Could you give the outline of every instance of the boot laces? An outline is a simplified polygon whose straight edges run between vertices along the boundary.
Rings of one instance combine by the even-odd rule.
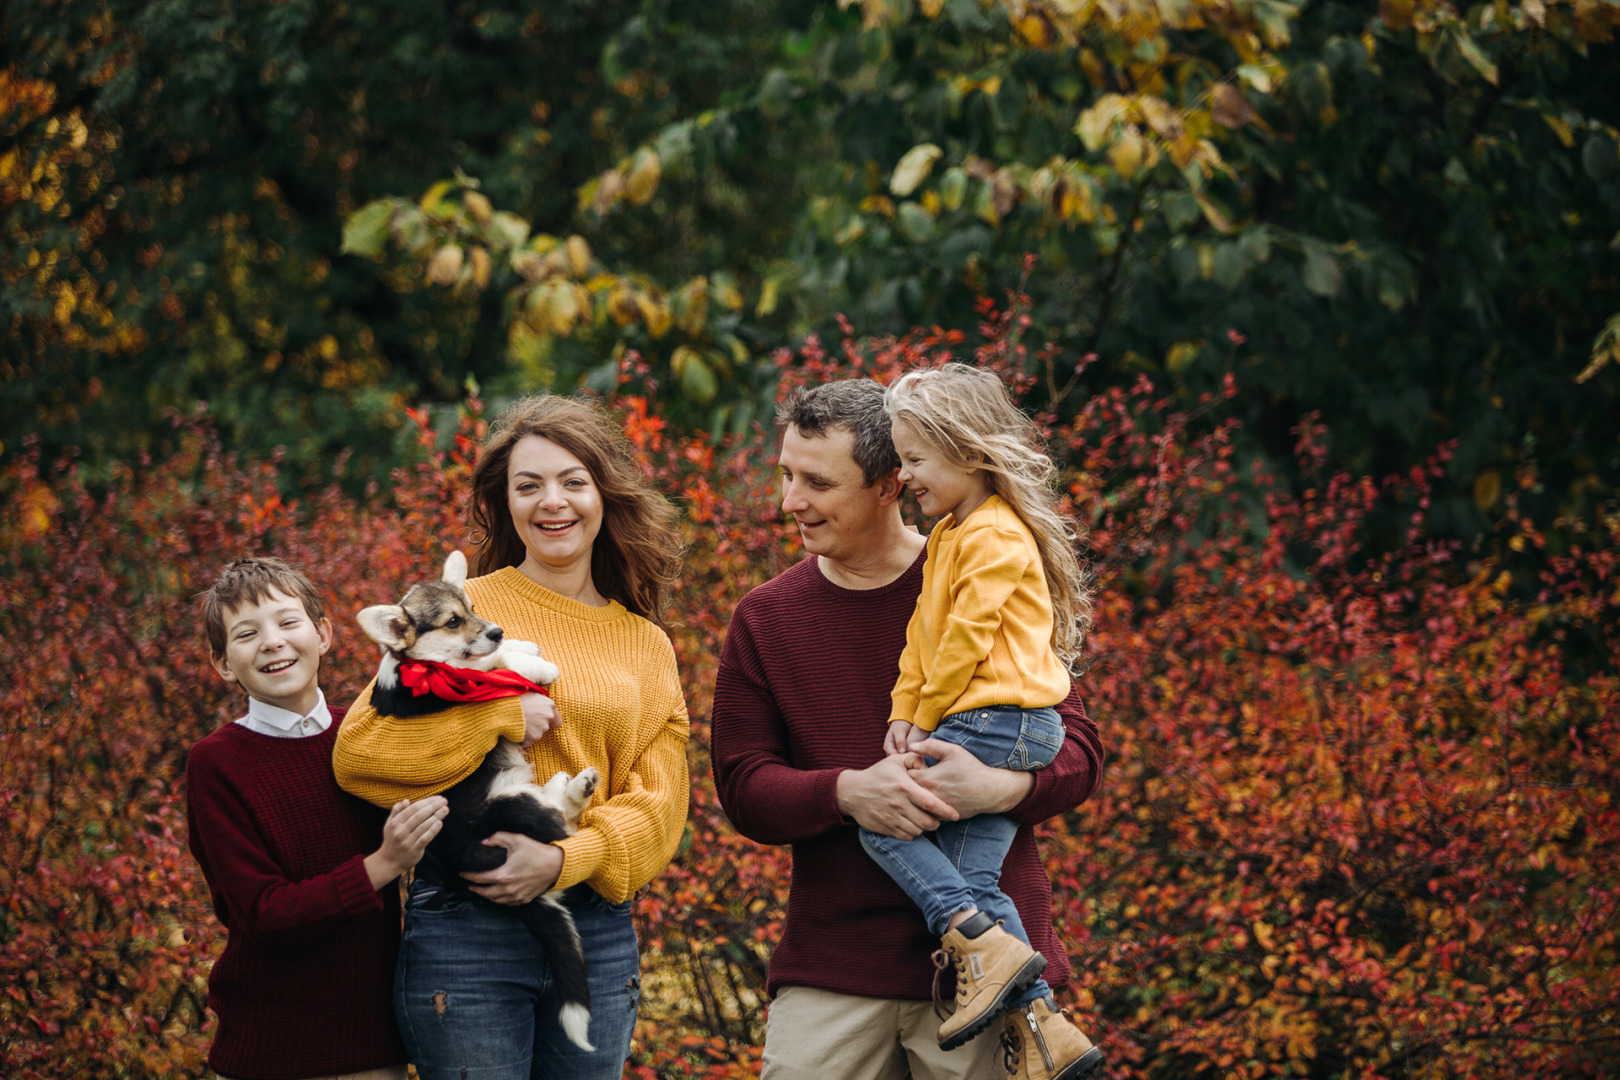
[[[947,946],[934,951],[931,955],[935,968],[932,984],[933,1007],[937,1017],[942,1021],[947,1020],[950,1014],[945,1009],[940,990],[940,981],[944,971],[958,967],[954,951]],[[959,1004],[963,996],[963,982],[958,972],[957,985],[957,998]]]
[[[1001,1034],[1002,1049],[1005,1069],[1010,1074],[1014,1073],[1019,1067],[1021,1059],[1022,1041],[1019,1031],[1012,1027],[1004,1027]]]

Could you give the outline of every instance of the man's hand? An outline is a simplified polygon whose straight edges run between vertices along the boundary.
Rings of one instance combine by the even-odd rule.
[[[917,754],[937,759],[937,764],[927,768],[919,758],[913,758],[910,775],[914,782],[953,808],[960,819],[987,813],[1008,813],[1027,796],[1034,786],[1033,773],[995,768],[984,764],[963,747],[936,739],[930,739],[913,747]]]
[[[955,820],[959,815],[951,805],[912,779],[916,774],[907,767],[915,755],[885,758],[864,770],[846,770],[838,775],[835,798],[840,813],[872,831],[900,839],[912,839],[924,832],[937,828],[941,820]]]
[[[519,695],[525,724],[525,731],[522,745],[526,748],[539,740],[546,732],[559,726],[561,721],[559,710],[551,697],[532,691]]]
[[[462,875],[471,885],[472,891],[492,902],[508,905],[525,904],[551,889],[559,878],[564,862],[564,851],[555,845],[539,842],[523,835],[506,832],[495,832],[483,843],[505,848],[507,852],[506,862],[493,870]]]

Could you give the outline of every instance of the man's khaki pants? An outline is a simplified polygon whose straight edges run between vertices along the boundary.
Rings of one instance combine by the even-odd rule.
[[[1001,1026],[998,1022],[964,1046],[948,1052],[939,1049],[937,1035],[940,1023],[929,1002],[868,998],[797,986],[780,991],[769,1006],[761,1080],[905,1080],[1002,1080],[1006,1075],[1000,1047]]]

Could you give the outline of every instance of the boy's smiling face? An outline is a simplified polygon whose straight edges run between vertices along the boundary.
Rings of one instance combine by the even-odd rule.
[[[332,627],[329,619],[312,620],[300,600],[273,589],[263,600],[227,610],[224,614],[225,654],[211,658],[216,669],[227,681],[239,683],[248,694],[262,702],[297,713],[307,713],[318,702],[318,676],[320,660],[332,643]]]

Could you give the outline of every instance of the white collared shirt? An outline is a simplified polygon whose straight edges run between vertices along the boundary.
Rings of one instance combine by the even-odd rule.
[[[322,733],[331,725],[331,716],[322,691],[317,688],[317,702],[309,713],[301,714],[265,703],[250,696],[247,715],[235,722],[257,733],[278,738],[301,738]]]

